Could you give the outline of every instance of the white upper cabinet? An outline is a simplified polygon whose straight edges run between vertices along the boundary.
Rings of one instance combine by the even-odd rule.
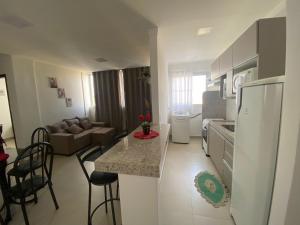
[[[226,74],[231,70],[245,69],[253,67],[253,62],[258,68],[258,79],[262,79],[268,77],[284,75],[285,71],[286,40],[286,17],[278,17],[276,18],[267,18],[258,20],[245,31],[223,54],[216,59],[212,65],[212,72],[211,79],[214,80]]]
[[[214,80],[220,77],[221,76],[220,73],[220,68],[219,59],[217,59],[212,63],[211,68],[211,80]]]
[[[233,56],[232,47],[230,47],[219,57],[220,65],[220,76],[224,75],[230,70],[232,70],[233,64]]]
[[[233,45],[233,52],[232,50],[233,58],[233,67],[236,67],[257,56],[257,40],[258,34],[257,23],[255,23],[245,31],[237,40]]]

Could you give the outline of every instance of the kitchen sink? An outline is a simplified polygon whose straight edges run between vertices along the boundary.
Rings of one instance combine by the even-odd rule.
[[[235,130],[235,126],[233,125],[222,125],[223,127],[231,131],[232,132],[236,131]]]

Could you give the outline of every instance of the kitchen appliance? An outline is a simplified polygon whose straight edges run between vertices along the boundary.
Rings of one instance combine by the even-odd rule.
[[[220,78],[220,92],[221,96],[223,99],[234,98],[235,96],[232,91],[232,87],[233,71],[231,70],[224,75]]]
[[[241,84],[240,93],[237,97],[237,109],[238,107],[235,129],[234,154],[233,161],[233,175],[230,211],[235,221],[236,225],[268,225],[276,168],[279,137],[282,106],[282,100],[284,81],[284,77],[282,76]]]
[[[208,156],[209,156],[208,148],[207,147],[207,143],[208,129],[208,125],[210,121],[219,120],[223,120],[225,119],[217,118],[211,119],[211,118],[209,119],[207,118],[202,121],[202,147],[207,157]]]
[[[243,83],[253,81],[258,79],[258,76],[257,67],[253,67],[255,68],[251,68],[238,73],[234,74],[232,78],[232,90],[231,88],[232,95],[235,95],[237,92],[239,85],[242,85]]]
[[[206,155],[209,156],[209,154],[207,146],[207,134],[208,124],[210,120],[215,119],[225,119],[226,117],[226,101],[222,98],[220,96],[220,92],[218,91],[205,91],[202,96],[202,141],[202,148],[205,152]]]
[[[190,139],[190,115],[188,114],[176,114],[172,115],[172,141],[176,143],[189,143]]]

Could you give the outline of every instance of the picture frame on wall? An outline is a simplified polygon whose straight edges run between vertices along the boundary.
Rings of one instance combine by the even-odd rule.
[[[65,92],[64,88],[58,88],[57,90],[58,98],[65,98]]]
[[[57,79],[54,77],[48,77],[48,80],[50,88],[57,88],[58,87],[57,83]]]
[[[72,99],[70,98],[66,98],[66,107],[72,107]]]

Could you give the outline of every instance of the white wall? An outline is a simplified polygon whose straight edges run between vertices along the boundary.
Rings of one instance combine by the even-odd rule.
[[[12,61],[14,81],[14,88],[17,94],[17,100],[18,104],[20,129],[22,134],[21,136],[17,136],[19,147],[23,148],[24,147],[30,144],[31,135],[34,130],[41,125],[40,120],[37,98],[35,84],[33,62],[31,59],[24,58],[22,57],[12,56]]]
[[[30,138],[33,130],[38,127],[53,123],[65,118],[69,118],[75,116],[84,116],[85,114],[81,76],[81,71],[48,64],[43,62],[38,62],[32,59],[16,56],[0,54],[0,74],[7,74],[7,80],[8,90],[10,97],[10,102],[16,141],[18,147],[21,148],[26,147],[30,142]],[[72,98],[73,106],[69,108],[66,107],[65,100],[57,98],[57,89],[49,89],[47,77],[52,76],[57,77],[59,85],[65,88],[66,93],[68,97]]]
[[[168,64],[165,57],[164,50],[163,41],[159,35],[159,31],[156,27],[149,32],[150,42],[150,55],[151,89],[152,105],[153,123],[168,123],[169,112],[168,107]]]
[[[1,90],[0,99],[0,104],[1,108],[0,113],[0,124],[4,125],[3,126],[3,130],[2,137],[5,139],[14,137],[13,136],[12,121],[11,121],[9,105],[7,91],[6,85],[5,78],[0,78],[0,92]]]
[[[47,125],[58,122],[63,119],[70,118],[77,116],[85,116],[84,100],[82,78],[82,71],[74,70],[58,66],[36,61],[34,62],[37,93],[38,97],[40,113],[41,121],[41,125]],[[65,90],[66,97],[72,98],[72,107],[66,107],[65,98],[58,98],[57,92],[57,88],[49,88],[48,77],[56,77],[57,79],[58,87],[64,88]]]
[[[208,60],[204,61],[185,62],[179,63],[173,63],[168,66],[168,78],[170,81],[170,74],[173,72],[171,71],[186,70],[192,71],[195,73],[200,73],[209,74],[210,70],[211,60]],[[190,120],[190,135],[193,136],[200,136],[202,135],[201,131],[202,125],[202,116],[200,115]],[[202,111],[202,105],[193,105],[192,113],[201,113]],[[169,90],[169,94],[171,97],[171,93]],[[168,113],[171,114],[171,112]]]
[[[300,91],[299,86],[300,82],[299,69],[300,47],[300,4],[299,0],[287,0],[287,46],[286,69],[286,79],[284,92],[283,105],[282,119],[280,140],[277,170],[276,174],[273,198],[269,225],[290,225],[299,224],[299,208],[293,208],[297,203],[299,207],[299,191],[296,187],[299,187],[299,166],[300,162],[299,155],[299,148],[298,144],[299,140],[300,112],[300,106],[299,101]],[[293,177],[297,172],[298,180]],[[291,190],[292,183],[294,188]],[[296,151],[298,155],[296,159]]]
[[[203,61],[199,61],[187,62],[173,63],[169,64],[169,71],[180,70],[188,70],[186,69],[199,73],[203,72],[206,73],[211,71],[211,66],[212,60],[207,60]]]
[[[168,67],[168,63],[166,59],[163,41],[158,29],[158,37],[157,41],[158,47],[158,74],[159,94],[159,107],[160,123],[161,123],[165,124],[169,122],[169,88]]]
[[[153,123],[158,124],[160,123],[159,106],[159,93],[158,72],[158,55],[157,32],[158,32],[157,28],[154,28],[149,31],[149,38],[150,58],[150,63],[151,83],[151,93],[152,109],[152,113]]]

